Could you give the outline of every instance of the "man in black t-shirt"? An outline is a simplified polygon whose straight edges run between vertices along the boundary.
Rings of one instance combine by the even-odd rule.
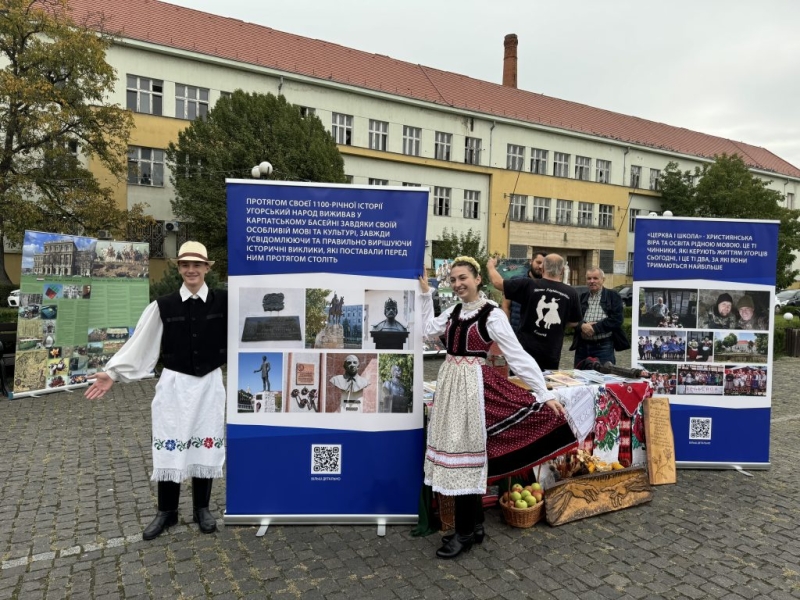
[[[496,269],[496,259],[490,259],[487,263],[488,272],[492,283],[497,289],[502,290],[506,298],[521,304],[520,328],[517,332],[518,340],[523,347],[534,359],[542,370],[558,370],[565,328],[574,327],[581,321],[580,301],[577,292],[570,286],[561,282],[564,266],[564,259],[555,253],[545,256],[542,279],[521,278],[504,280]]]

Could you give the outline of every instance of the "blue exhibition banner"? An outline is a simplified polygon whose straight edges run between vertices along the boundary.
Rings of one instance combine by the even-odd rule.
[[[775,285],[778,230],[778,222],[700,219],[667,217],[653,218],[641,216],[636,219],[634,263],[634,280],[662,280],[705,279],[769,285]]]
[[[299,523],[416,523],[424,449],[422,388],[422,342],[417,319],[418,277],[423,268],[428,188],[413,188],[228,180],[229,300],[226,523],[238,524]]]
[[[407,187],[401,188],[381,186],[368,188],[349,185],[331,185],[324,187],[312,185],[230,181],[227,183],[228,205],[229,276],[275,273],[310,273],[322,271],[356,275],[372,275],[384,277],[415,278],[420,275],[423,263],[428,198],[427,187],[423,192]]]
[[[665,217],[637,217],[634,262],[634,296],[639,300],[633,313],[633,344],[632,363],[650,371],[656,395],[669,395],[677,465],[683,467],[721,468],[726,467],[769,468],[769,453],[774,306],[777,260],[778,222]]]

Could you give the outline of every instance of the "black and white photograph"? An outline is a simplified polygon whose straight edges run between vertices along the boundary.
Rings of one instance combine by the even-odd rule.
[[[239,347],[245,349],[298,349],[303,347],[303,333],[305,294],[303,289],[287,288],[242,288],[239,292]]]

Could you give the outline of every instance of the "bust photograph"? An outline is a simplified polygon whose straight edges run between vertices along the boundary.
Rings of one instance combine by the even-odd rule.
[[[365,295],[365,313],[368,335],[364,342],[364,348],[408,350],[413,349],[413,336],[409,334],[413,326],[414,314],[414,292],[406,290],[366,290]]]
[[[399,354],[380,354],[379,362],[380,392],[378,406],[378,413],[406,413],[413,412],[413,374],[414,368],[413,355]]]
[[[359,354],[329,353],[326,357],[326,376],[327,382],[325,408],[325,412],[358,413],[377,412],[376,400],[377,396],[375,382],[377,378],[378,362],[376,354]]]

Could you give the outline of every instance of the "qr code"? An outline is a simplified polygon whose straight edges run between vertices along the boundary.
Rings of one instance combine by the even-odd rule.
[[[312,445],[312,474],[341,474],[341,445]]]
[[[692,440],[711,440],[711,432],[712,418],[695,418],[690,418],[689,439]]]

